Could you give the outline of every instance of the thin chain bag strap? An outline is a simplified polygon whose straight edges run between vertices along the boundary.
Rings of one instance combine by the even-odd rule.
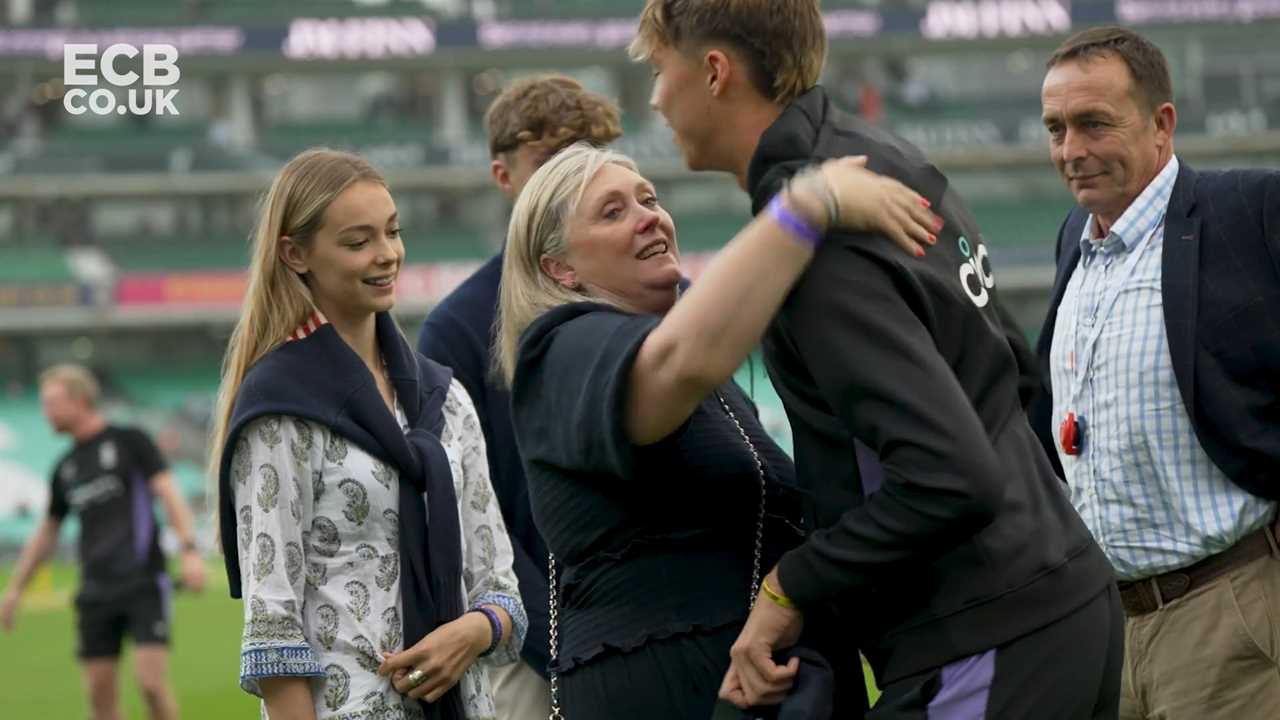
[[[761,577],[763,530],[766,507],[766,482],[762,459],[742,425],[721,394],[717,392],[716,397],[727,415],[734,424],[755,462],[760,491],[759,504],[753,542],[753,563],[749,593],[748,608],[754,607],[759,591]],[[550,699],[550,712],[548,720],[564,720],[559,698],[559,676],[554,667],[558,657],[558,593],[555,556],[550,552],[548,565],[549,571],[549,656],[551,661],[549,671]]]
[[[555,557],[553,553],[548,553],[549,580],[549,587],[548,595],[549,601],[549,658],[550,713],[548,720],[564,720],[559,699],[559,675],[555,668],[558,656],[558,594]]]
[[[755,463],[759,485],[759,503],[754,536],[753,563],[748,608],[753,608],[759,593],[762,569],[763,528],[766,510],[766,480],[762,459],[743,426],[722,395],[717,391],[715,394],[723,409],[735,426],[752,456]]]

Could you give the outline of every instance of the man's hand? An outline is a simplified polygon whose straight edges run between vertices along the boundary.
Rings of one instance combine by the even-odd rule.
[[[195,549],[189,549],[182,552],[181,567],[181,575],[184,587],[195,593],[203,592],[206,580],[206,569],[203,559]]]
[[[7,633],[12,631],[15,624],[15,619],[20,597],[18,593],[11,591],[7,591],[0,600],[0,629]]]
[[[719,693],[720,698],[742,709],[762,705],[775,705],[781,703],[792,686],[799,666],[799,658],[793,658],[785,665],[778,665],[773,660],[774,651],[791,647],[798,641],[805,617],[801,611],[782,607],[762,593],[758,598],[739,637],[730,650],[731,664]],[[784,594],[774,570],[768,577],[769,586],[780,594]]]

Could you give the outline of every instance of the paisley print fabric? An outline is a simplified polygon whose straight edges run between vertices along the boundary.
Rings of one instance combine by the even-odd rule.
[[[383,653],[403,650],[398,533],[398,469],[317,423],[290,417],[269,416],[256,420],[243,433],[232,460],[239,532],[238,543],[245,603],[240,682],[245,690],[259,695],[258,679],[276,676],[310,677],[317,717],[323,720],[355,718],[419,719],[420,707],[399,695],[376,671]],[[463,533],[465,605],[497,604],[511,612],[517,628],[510,642],[466,671],[460,685],[468,720],[496,720],[487,667],[516,661],[527,623],[512,567],[512,552],[488,476],[484,445],[471,401],[455,380],[446,399],[444,445],[451,463]]]

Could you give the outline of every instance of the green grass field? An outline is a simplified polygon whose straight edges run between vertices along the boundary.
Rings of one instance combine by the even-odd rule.
[[[0,717],[45,720],[72,720],[88,717],[88,705],[74,653],[74,616],[70,601],[76,585],[76,571],[73,565],[55,564],[33,582],[24,597],[13,634],[0,634],[0,677],[3,683]],[[221,563],[209,563],[208,585],[203,594],[178,593],[174,605],[173,642],[170,671],[184,720],[220,720],[258,717],[258,701],[238,688],[238,665],[242,618],[241,604],[227,595],[226,582]],[[136,688],[130,656],[127,651],[121,662],[120,695],[125,719],[146,719],[145,709]],[[0,588],[6,587],[11,567],[0,569]],[[867,680],[872,699],[877,696],[868,669]]]
[[[0,715],[7,718],[46,720],[75,720],[88,717],[88,705],[74,653],[74,629],[71,599],[76,583],[76,571],[72,565],[54,565],[50,578],[38,578],[27,591],[12,634],[0,634],[0,676],[3,687]],[[221,564],[209,564],[209,585],[201,596],[180,592],[175,599],[170,678],[177,694],[184,720],[225,720],[229,718],[257,718],[257,700],[239,689],[237,680],[242,613],[240,602],[229,598]],[[144,706],[135,685],[131,659],[127,652],[121,661],[120,695],[125,719],[146,719]],[[0,587],[7,586],[9,567],[0,571]]]

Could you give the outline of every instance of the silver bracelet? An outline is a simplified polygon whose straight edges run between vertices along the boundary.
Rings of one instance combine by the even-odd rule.
[[[813,165],[799,173],[788,181],[786,189],[789,196],[796,191],[807,192],[812,192],[821,203],[826,214],[825,221],[822,227],[829,229],[835,225],[839,215],[838,201],[827,177],[822,174],[817,165]]]

